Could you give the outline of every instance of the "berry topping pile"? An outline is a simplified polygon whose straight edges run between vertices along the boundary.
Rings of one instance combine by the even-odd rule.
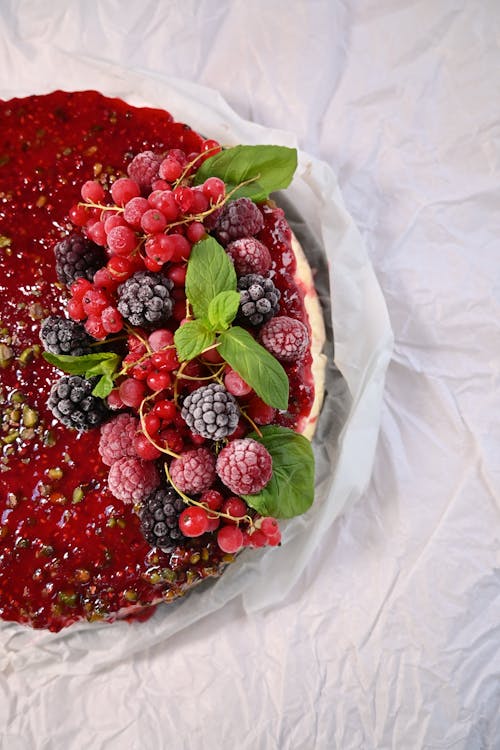
[[[65,538],[79,567],[69,575],[51,546],[17,535],[33,555],[33,581],[45,577],[46,565],[60,589],[49,598],[53,621],[41,605],[39,613],[9,616],[56,629],[82,616],[96,620],[128,607],[181,595],[191,582],[216,574],[243,549],[279,545],[281,538],[279,520],[305,512],[313,501],[314,470],[311,446],[296,430],[313,403],[314,390],[310,377],[310,333],[300,288],[295,282],[291,234],[281,209],[269,198],[269,192],[287,187],[296,164],[293,150],[275,146],[222,148],[215,140],[205,139],[167,116],[167,137],[156,136],[143,151],[125,148],[117,162],[89,164],[94,152],[89,142],[80,161],[75,143],[66,155],[76,163],[65,214],[47,218],[43,240],[55,275],[45,288],[51,303],[36,307],[39,340],[18,354],[11,344],[0,341],[1,367],[37,360],[44,379],[39,391],[44,400],[36,412],[18,388],[25,382],[17,369],[4,411],[7,462],[28,456],[30,434],[44,450],[30,503],[70,505],[53,525],[67,529]],[[104,555],[94,575],[81,538],[93,535],[95,531],[94,557]],[[13,480],[8,487],[9,517],[23,491]],[[48,464],[51,449],[59,440],[62,467]],[[115,549],[129,561],[120,567],[114,561]],[[12,530],[7,521],[0,531],[7,538]],[[115,542],[105,542],[113,529]],[[280,163],[275,175],[269,164]]]

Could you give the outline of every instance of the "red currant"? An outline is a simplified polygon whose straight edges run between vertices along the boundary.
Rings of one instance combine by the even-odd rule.
[[[181,176],[183,169],[182,164],[176,159],[172,156],[169,155],[164,159],[160,165],[159,170],[160,177],[170,182],[177,180]]]
[[[139,197],[141,193],[139,185],[133,180],[129,178],[119,178],[111,185],[111,195],[115,203],[119,206],[123,206],[135,197]]]
[[[81,192],[82,200],[93,203],[101,203],[104,199],[105,195],[104,190],[102,186],[99,182],[89,180],[82,185]]]
[[[207,512],[202,508],[195,506],[186,508],[182,511],[179,517],[179,528],[184,535],[188,537],[199,537],[207,531],[208,523],[208,519]]]
[[[103,310],[101,316],[102,320],[102,324],[107,333],[117,333],[122,330],[124,323],[122,316],[118,310],[113,306],[109,306]]]
[[[240,550],[243,545],[243,533],[237,526],[227,525],[223,525],[219,530],[217,534],[217,543],[221,550],[226,553],[234,553]]]
[[[153,409],[154,414],[158,416],[162,420],[168,423],[172,421],[176,415],[177,409],[174,401],[162,400],[156,403]]]
[[[147,384],[153,391],[158,392],[163,390],[168,387],[171,383],[171,375],[167,372],[156,370],[152,370],[147,377]]]
[[[73,320],[78,321],[84,320],[86,318],[86,314],[83,308],[81,301],[75,298],[73,298],[68,301],[67,306],[67,310],[69,315]]]
[[[216,511],[220,510],[223,504],[224,499],[221,493],[216,490],[210,489],[203,492],[201,496],[200,501],[210,509]]]
[[[211,201],[212,204],[215,204],[225,196],[226,188],[224,181],[219,178],[215,177],[209,177],[205,182],[202,187],[203,192],[207,198]]]
[[[247,512],[247,506],[245,502],[240,498],[236,496],[233,496],[224,501],[221,511],[235,519],[234,521],[226,519],[226,523],[232,524],[237,522],[237,520],[245,516]]]
[[[202,239],[207,234],[206,230],[204,226],[201,222],[192,222],[188,227],[186,231],[186,236],[189,241],[194,244]]]
[[[128,378],[121,383],[119,387],[119,395],[125,405],[134,408],[138,408],[144,398],[146,390],[146,387],[144,383],[133,378]]]
[[[162,454],[142,432],[139,432],[134,438],[134,450],[139,457],[145,460],[157,460]]]
[[[187,268],[186,264],[171,264],[166,272],[166,276],[173,282],[175,286],[180,287],[184,287],[185,283]]]
[[[237,372],[228,367],[225,369],[224,384],[228,392],[235,396],[240,397],[249,394],[253,389],[246,383]]]
[[[126,222],[135,229],[139,229],[141,225],[141,219],[143,215],[150,207],[149,203],[145,198],[139,197],[134,197],[125,204],[123,216]]]
[[[166,329],[157,329],[150,334],[148,338],[148,342],[152,350],[155,352],[159,351],[169,346],[173,345],[174,339],[174,335],[170,330]]]
[[[100,314],[90,314],[85,322],[84,326],[88,334],[97,340],[101,340],[107,337],[107,332],[103,325]]]
[[[145,211],[142,215],[140,223],[142,228],[147,234],[163,232],[167,225],[167,220],[164,214],[158,209],[152,208]]]
[[[137,245],[137,238],[135,233],[129,226],[116,226],[110,230],[107,236],[107,243],[110,250],[113,254],[128,256],[133,252]]]

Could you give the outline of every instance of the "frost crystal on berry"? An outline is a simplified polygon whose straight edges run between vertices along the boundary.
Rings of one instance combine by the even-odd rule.
[[[309,335],[306,325],[301,321],[285,316],[277,316],[265,324],[260,331],[260,338],[261,342],[266,349],[278,359],[285,362],[295,360],[302,356],[306,350],[309,342]]]
[[[173,303],[169,293],[174,283],[161,274],[144,271],[139,271],[118,287],[118,310],[125,319],[134,326],[144,326],[159,325],[172,316]]]
[[[280,292],[275,286],[273,282],[270,278],[266,278],[258,274],[250,274],[241,277],[238,281],[237,287],[240,294],[239,319],[243,322],[250,323],[251,325],[258,326],[272,318],[278,310],[281,296]]]
[[[233,492],[237,494],[255,494],[265,487],[271,478],[272,474],[272,457],[264,446],[251,438],[245,438],[232,441],[220,452],[216,464],[216,472],[224,484]]]
[[[137,154],[130,163],[127,168],[128,176],[137,183],[142,190],[146,190],[151,189],[152,182],[158,177],[159,169],[163,157],[151,151],[145,151]]]
[[[130,414],[124,412],[102,426],[99,443],[99,450],[103,463],[110,466],[119,459],[126,457],[135,457],[134,440],[136,434],[140,427],[139,420]]]
[[[83,325],[72,320],[64,318],[60,316],[50,316],[42,322],[40,330],[40,338],[46,350],[51,353],[59,355],[63,355],[80,356],[88,354],[92,351],[91,344],[93,340],[86,332]]]
[[[136,458],[132,458],[124,457],[114,462],[110,469],[108,477],[108,485],[111,493],[117,498],[125,502],[132,503],[136,503],[140,501],[160,485],[160,476],[154,462],[150,461],[143,461]]]
[[[252,237],[237,239],[226,246],[226,252],[233,261],[236,272],[238,276],[242,276],[250,274],[259,274],[264,275],[270,270],[272,262],[271,254],[268,249],[263,243]]]
[[[179,458],[173,460],[170,466],[170,474],[173,483],[177,488],[183,492],[194,494],[198,494],[211,488],[216,477],[215,470],[215,458],[209,450],[204,448],[200,448],[188,451]]]
[[[213,383],[209,385],[200,387],[187,396],[184,401],[181,413],[189,428],[196,433],[208,439],[219,440],[233,433],[237,427],[240,415],[240,410],[234,397],[221,384]]]

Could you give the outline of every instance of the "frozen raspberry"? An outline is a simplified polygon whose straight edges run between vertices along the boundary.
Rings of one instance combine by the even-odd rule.
[[[143,461],[136,458],[128,457],[123,457],[114,462],[110,469],[108,477],[108,484],[110,492],[117,498],[124,502],[133,503],[139,502],[155,490],[160,485],[160,476],[154,462],[148,461]]]
[[[249,274],[241,277],[238,281],[237,288],[240,293],[240,303],[238,315],[239,319],[242,323],[249,323],[254,326],[258,326],[272,318],[278,311],[281,294],[270,278],[266,278],[258,274]]]
[[[224,484],[235,494],[255,494],[265,487],[271,478],[272,474],[272,457],[264,446],[251,438],[244,438],[231,441],[219,454],[216,464],[216,472]]]
[[[230,202],[224,206],[219,216],[215,225],[215,233],[218,239],[224,246],[234,240],[244,237],[249,237],[258,233],[263,227],[264,223],[262,215],[256,205],[248,198],[243,197]]]
[[[260,332],[260,341],[265,348],[278,359],[285,362],[294,361],[304,354],[309,344],[309,335],[306,325],[301,321],[285,316],[278,316],[265,323]]]
[[[127,172],[129,177],[136,182],[143,191],[150,190],[153,182],[158,176],[159,168],[162,161],[163,157],[150,151],[145,151],[137,154],[130,163],[127,168]]]
[[[270,270],[272,261],[270,252],[264,244],[252,237],[247,237],[236,240],[230,243],[226,248],[227,253],[233,261],[236,272],[238,276],[242,276],[250,274],[256,274],[265,275]]]
[[[173,460],[170,466],[170,475],[175,486],[183,492],[190,494],[198,494],[211,488],[216,478],[215,469],[215,459],[211,452],[205,448],[200,448],[188,451],[179,458]]]
[[[119,459],[126,457],[135,457],[136,455],[134,448],[134,438],[140,427],[139,420],[130,414],[124,412],[102,426],[99,444],[99,450],[103,463],[110,466]]]

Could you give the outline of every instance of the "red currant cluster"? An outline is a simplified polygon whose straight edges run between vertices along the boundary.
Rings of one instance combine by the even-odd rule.
[[[83,229],[90,240],[106,249],[109,261],[93,275],[93,282],[78,280],[70,287],[72,296],[68,304],[68,313],[72,319],[85,322],[86,331],[96,339],[104,339],[108,334],[117,333],[123,328],[123,319],[116,306],[115,294],[118,287],[135,273],[142,270],[157,272],[164,270],[164,264],[170,264],[164,274],[177,286],[173,316],[178,322],[185,316],[185,298],[181,292],[185,277],[185,264],[190,254],[192,246],[207,234],[203,220],[222,206],[227,198],[225,182],[217,177],[208,178],[201,186],[189,186],[190,179],[203,160],[221,150],[221,146],[214,141],[205,141],[200,154],[187,155],[180,149],[170,149],[156,167],[156,177],[146,184],[139,179],[142,154],[138,154],[129,166],[129,173],[137,174],[138,178],[120,177],[111,184],[109,197],[100,181],[88,180],[81,188],[82,201],[71,208],[69,216],[74,225]],[[135,171],[133,162],[139,158]]]
[[[240,497],[234,496],[224,499],[223,495],[216,490],[211,489],[202,493],[199,501],[183,510],[179,518],[179,528],[186,537],[196,537],[208,532],[217,531],[217,543],[222,551],[228,553],[235,553],[246,546],[252,547],[273,546],[280,544],[281,538],[281,533],[276,519],[271,517],[249,516],[249,508]]]

